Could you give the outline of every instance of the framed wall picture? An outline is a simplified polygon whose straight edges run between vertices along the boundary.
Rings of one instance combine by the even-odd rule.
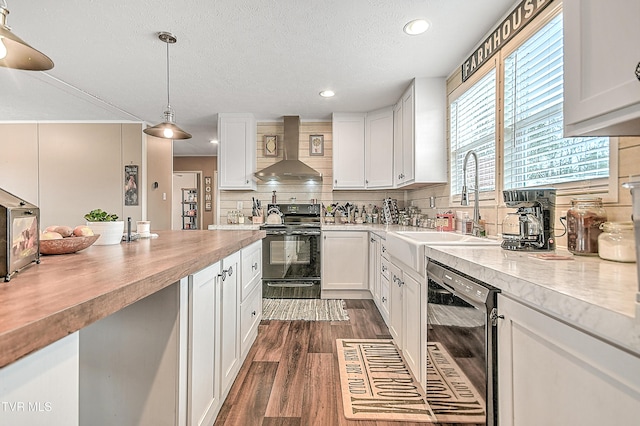
[[[139,206],[138,197],[138,165],[125,165],[124,176],[125,181],[124,190],[124,196],[125,206]]]
[[[309,150],[309,155],[314,156],[324,156],[324,135],[310,135]]]
[[[278,153],[277,148],[278,150],[277,143],[277,135],[264,135],[264,157],[277,157]]]

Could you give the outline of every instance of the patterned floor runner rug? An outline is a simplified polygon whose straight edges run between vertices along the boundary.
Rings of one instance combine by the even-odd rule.
[[[318,321],[348,321],[349,317],[345,309],[343,300],[339,299],[263,299],[263,320],[295,320]]]
[[[347,419],[360,420],[394,421],[436,423],[481,423],[485,421],[484,401],[479,397],[477,392],[449,354],[437,343],[430,342],[428,351],[430,358],[427,368],[427,380],[430,391],[427,396],[420,385],[416,382],[400,352],[392,340],[376,339],[336,339],[337,347],[344,414]],[[431,389],[436,392],[432,395],[436,398],[431,402]]]

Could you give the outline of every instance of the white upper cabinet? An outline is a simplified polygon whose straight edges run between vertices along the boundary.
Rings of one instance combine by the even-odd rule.
[[[393,131],[394,133],[393,110],[392,106],[391,107],[372,112],[366,114],[365,143],[365,155],[366,159],[365,170],[365,182],[366,188],[377,189],[392,188],[393,184]]]
[[[638,44],[640,40],[640,2],[636,0],[564,0],[563,5],[564,33],[564,120],[565,136],[579,136],[584,135],[609,136],[640,135],[640,55]]]
[[[220,113],[218,117],[218,132],[219,138],[218,157],[219,188],[225,190],[255,190],[257,186],[253,175],[256,168],[256,139],[257,127],[255,119],[252,114]]]
[[[444,78],[416,78],[405,92],[394,109],[394,183],[397,188],[412,184],[447,182],[447,156],[445,135],[446,109],[446,83]]]
[[[334,113],[332,118],[333,130],[333,189],[365,189],[365,113]]]

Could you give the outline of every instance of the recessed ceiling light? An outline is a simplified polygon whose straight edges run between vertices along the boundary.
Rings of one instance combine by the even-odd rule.
[[[423,33],[429,28],[430,24],[426,20],[422,19],[417,19],[411,21],[404,26],[404,32],[409,35],[418,35]]]
[[[325,90],[318,93],[323,97],[333,97],[335,94],[335,92],[331,90]]]
[[[210,140],[210,143],[213,144],[217,144],[218,142],[218,140],[214,139]]]

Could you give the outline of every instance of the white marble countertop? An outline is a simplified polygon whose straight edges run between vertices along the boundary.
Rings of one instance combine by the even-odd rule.
[[[498,246],[428,246],[424,247],[426,256],[500,289],[503,293],[569,324],[636,354],[640,356],[640,303],[636,303],[638,288],[637,267],[635,263],[622,263],[603,260],[596,256],[572,256],[567,250],[557,249],[555,254],[571,256],[571,260],[544,260],[533,257],[536,253],[507,251]],[[435,232],[430,229],[395,225],[371,224],[322,224],[322,231],[371,231],[385,238],[387,232],[404,231],[416,231]],[[258,229],[259,225],[246,224],[242,225],[210,225],[208,229]]]
[[[566,250],[556,250],[556,254],[571,256],[571,260],[544,260],[533,257],[531,253],[508,251],[499,247],[425,246],[425,255],[479,280],[491,284],[516,299],[593,335],[640,355],[640,304],[635,302],[638,286],[636,263],[622,263],[603,260],[596,256],[573,256]]]

